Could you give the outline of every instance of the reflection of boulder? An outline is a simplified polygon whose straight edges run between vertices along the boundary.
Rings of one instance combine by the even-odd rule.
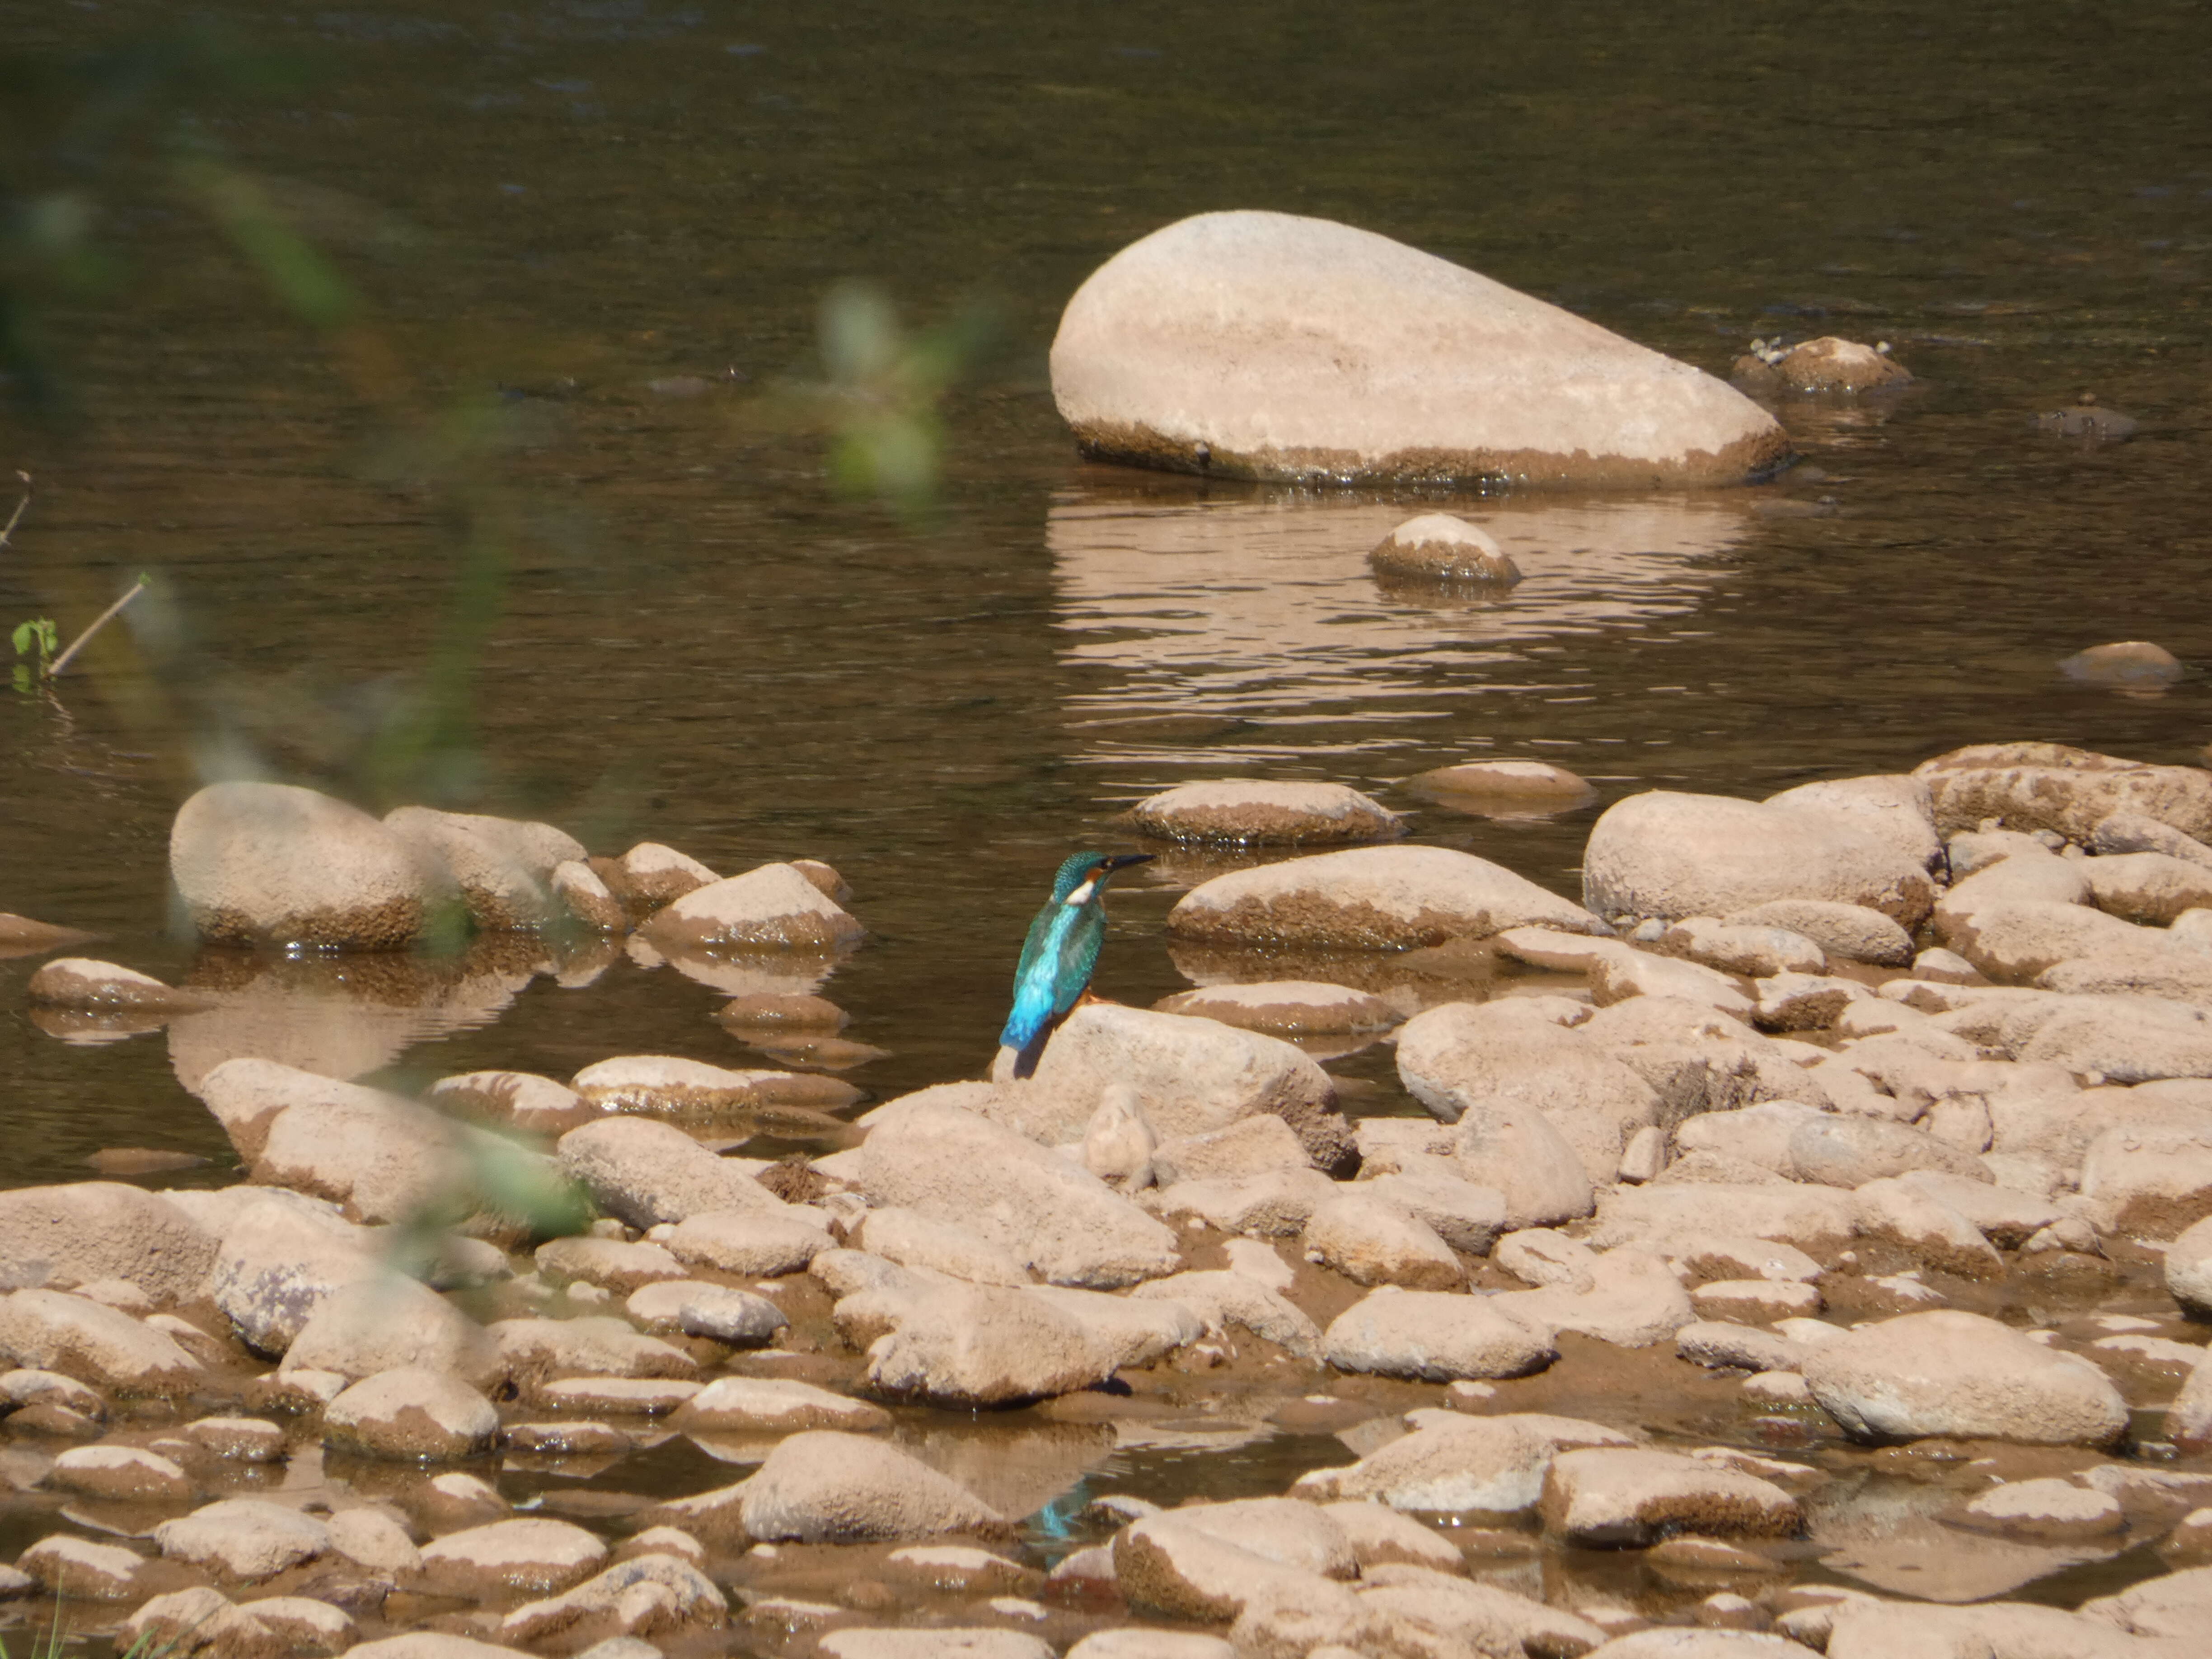
[[[214,1007],[174,1018],[168,1028],[172,1066],[181,1085],[193,1091],[207,1072],[227,1059],[254,1055],[337,1079],[353,1079],[386,1066],[414,1043],[495,1020],[536,973],[549,965],[542,945],[522,935],[481,937],[460,957],[444,958],[383,953],[313,957],[214,951],[203,952],[185,978],[185,988],[210,998]]]
[[[628,948],[632,959],[643,967],[669,966],[690,978],[731,996],[774,995],[802,996],[817,992],[844,960],[844,955],[805,951],[764,951],[720,954],[697,950],[680,950],[665,956],[641,937],[634,934]]]
[[[1104,1463],[1116,1444],[1113,1430],[1109,1425],[1085,1423],[1006,1423],[964,1419],[957,1429],[932,1427],[927,1421],[915,1436],[902,1443],[915,1457],[962,1484],[1001,1515],[1017,1518],[1032,1514]]]
[[[1166,946],[1172,964],[1194,985],[1205,988],[1297,979],[1318,981],[1358,990],[1383,999],[1402,1018],[1440,1002],[1488,1000],[1504,964],[1485,943],[1460,941],[1439,947],[1400,952],[1251,948],[1170,939]]]
[[[1182,750],[1217,768],[1228,752],[1215,743],[1221,717],[1310,719],[1330,704],[1402,712],[1409,695],[1431,700],[1449,691],[1438,666],[1476,661],[1480,647],[1678,615],[1696,606],[1713,577],[1712,556],[1733,546],[1753,520],[1731,496],[1682,495],[1632,501],[1515,497],[1462,507],[1524,573],[1509,596],[1471,608],[1409,609],[1372,580],[1366,553],[1403,520],[1403,507],[1373,500],[1273,496],[1168,498],[1128,492],[1072,494],[1053,507],[1048,525],[1068,660],[1122,673],[1073,700],[1077,713],[1157,754]]]

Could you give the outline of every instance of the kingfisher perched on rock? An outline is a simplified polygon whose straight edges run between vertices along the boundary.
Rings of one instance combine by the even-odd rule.
[[[1012,1052],[1012,1076],[1024,1079],[1033,1074],[1045,1043],[1054,1029],[1084,998],[1106,934],[1103,890],[1115,871],[1152,860],[1150,854],[1111,855],[1081,851],[1065,859],[1055,875],[1051,897],[1030,926],[1015,975],[1013,1006],[1000,1036],[1001,1050]]]

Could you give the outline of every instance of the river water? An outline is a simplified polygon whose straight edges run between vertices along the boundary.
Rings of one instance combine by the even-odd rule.
[[[51,614],[70,633],[144,569],[160,592],[50,698],[0,695],[0,907],[103,933],[95,952],[163,975],[260,981],[325,1064],[400,1083],[495,1064],[561,1075],[609,1054],[659,1052],[742,1065],[710,986],[633,963],[444,977],[432,1007],[387,968],[195,964],[167,920],[166,826],[198,778],[250,768],[392,805],[359,733],[433,658],[465,607],[470,523],[496,528],[507,555],[472,665],[467,763],[434,778],[441,801],[548,817],[609,853],[651,837],[727,871],[805,854],[837,866],[872,937],[823,988],[889,1057],[848,1073],[878,1098],[987,1064],[1022,927],[1066,850],[1125,841],[1113,815],[1150,790],[1211,775],[1336,779],[1413,812],[1418,838],[1480,852],[1569,894],[1594,811],[1654,785],[1759,796],[1808,779],[1901,769],[1960,742],[2044,737],[2164,763],[2195,760],[2212,737],[2208,446],[2212,446],[2212,126],[2202,115],[2212,13],[2157,0],[2111,14],[2064,4],[1497,8],[842,5],[834,14],[705,0],[221,8],[234,37],[293,62],[297,81],[251,94],[187,86],[188,131],[259,178],[364,296],[362,322],[336,345],[287,317],[188,204],[131,185],[100,199],[123,281],[48,319],[74,422],[0,428],[39,494],[0,562],[0,622]],[[1255,206],[1340,218],[1470,265],[1718,373],[1755,337],[1884,338],[1919,380],[1881,406],[1783,405],[1804,465],[1770,488],[1649,499],[1346,497],[1240,487],[1084,465],[1052,409],[1044,354],[1066,295],[1120,246],[1192,211]],[[942,487],[918,518],[836,494],[788,384],[813,377],[823,296],[850,278],[876,281],[917,324],[984,308],[996,340],[948,404]],[[231,1179],[222,1135],[177,1082],[209,1054],[155,1032],[100,1044],[57,1041],[23,1012],[27,960],[0,963],[0,1181],[71,1180],[102,1146],[173,1148],[214,1160],[184,1181]],[[1491,526],[1529,574],[1509,599],[1442,609],[1378,589],[1363,556],[1395,520],[1443,503]],[[1537,756],[1589,776],[1596,806],[1555,821],[1495,822],[1428,806],[1396,787],[1419,770],[1476,756]],[[1121,886],[1100,989],[1140,1003],[1186,985],[1159,927],[1185,868]],[[171,8],[0,7],[10,48],[61,54],[167,28]],[[2194,672],[2157,696],[2077,685],[2056,664],[2094,642],[2159,641]],[[2132,441],[2095,447],[2037,430],[2033,417],[2088,393],[2141,421]],[[1364,1109],[1408,1110],[1378,1049],[1342,1063]]]

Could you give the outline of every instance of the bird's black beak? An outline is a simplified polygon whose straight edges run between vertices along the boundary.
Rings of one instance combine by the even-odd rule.
[[[1153,861],[1158,854],[1146,853],[1115,855],[1106,858],[1100,866],[1099,874],[1103,875],[1127,867]]]

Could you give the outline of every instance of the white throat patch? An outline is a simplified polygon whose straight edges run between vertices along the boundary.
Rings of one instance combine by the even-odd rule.
[[[1069,907],[1079,906],[1089,902],[1096,890],[1097,880],[1095,877],[1085,882],[1071,893],[1063,902]]]

